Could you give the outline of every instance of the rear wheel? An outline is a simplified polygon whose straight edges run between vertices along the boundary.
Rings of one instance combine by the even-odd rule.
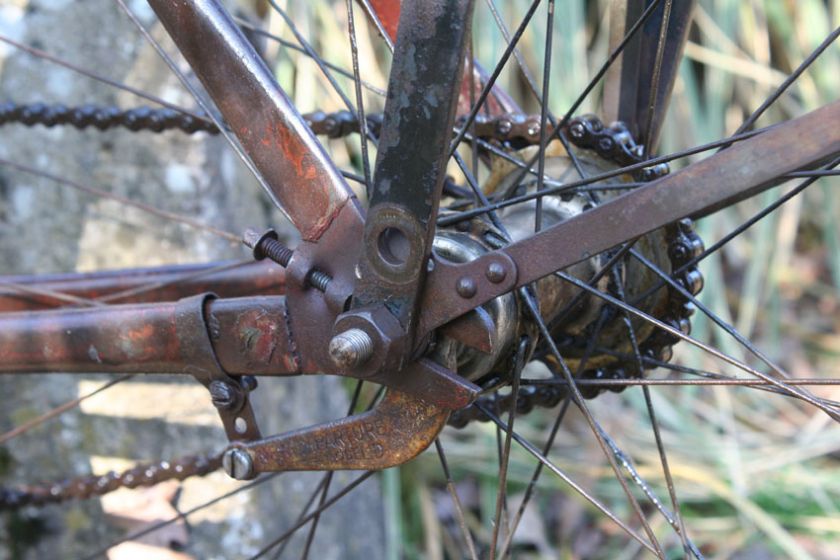
[[[471,367],[488,391],[476,407],[454,414],[452,423],[492,419],[462,431],[446,430],[430,452],[411,465],[382,473],[393,546],[407,542],[432,554],[466,557],[530,548],[550,557],[562,549],[582,557],[633,557],[643,550],[692,557],[762,549],[781,557],[823,557],[831,542],[818,527],[832,516],[838,490],[829,480],[837,428],[818,408],[835,411],[833,388],[839,368],[828,349],[836,328],[839,244],[833,221],[837,205],[818,175],[802,175],[790,184],[700,222],[697,235],[688,223],[676,224],[566,271],[570,275],[537,285],[534,300],[556,299],[556,316],[546,318],[527,313],[527,295],[516,301],[522,320],[505,352],[488,365],[467,351],[460,354],[462,372]],[[525,121],[477,110],[474,124],[464,112],[459,136],[482,139],[463,145],[453,163],[440,235],[453,253],[518,236],[584,212],[664,171],[649,165],[647,170],[516,203],[535,191],[565,185],[648,158],[669,99],[668,78],[680,71],[659,154],[673,153],[672,167],[681,166],[680,149],[749,130],[757,107],[768,123],[782,121],[832,98],[831,60],[836,61],[835,30],[821,46],[801,37],[805,23],[775,7],[751,9],[745,21],[767,21],[749,39],[739,39],[738,25],[725,9],[715,19],[700,6],[682,67],[678,48],[659,47],[659,36],[678,41],[681,5],[662,0],[646,12],[631,2],[627,12],[580,6],[555,16],[540,6],[498,80],[532,118]],[[338,74],[325,60],[352,68],[353,52],[328,40],[347,19],[344,3],[336,1],[337,24],[323,5],[297,6],[287,20],[282,5],[265,6],[284,38],[316,58],[275,44],[275,38],[254,31],[287,90],[296,92],[300,111],[356,109],[360,91],[368,116],[381,110],[387,51],[356,7],[354,22],[366,83]],[[508,14],[490,2],[475,9],[473,50],[490,74],[530,6],[511,5]],[[334,161],[361,179],[360,196],[374,156],[361,148],[356,135],[328,142]],[[581,96],[607,56],[619,49],[649,63],[651,73],[635,83],[629,55],[607,75],[602,111],[595,95]],[[310,504],[298,517],[306,521],[296,533],[276,526],[259,541],[273,555],[292,534],[303,550],[321,519]],[[588,111],[625,118],[629,130],[600,128],[596,119],[578,120],[584,131],[547,142],[554,123]],[[311,496],[324,504],[342,491],[327,473]],[[807,517],[786,518],[787,503],[807,501]],[[620,41],[641,17],[645,42]],[[566,372],[580,380],[579,394],[595,400],[576,400],[567,383]],[[501,227],[476,210],[493,202]],[[18,294],[34,283],[9,279],[8,293]],[[323,125],[334,130],[347,118],[346,132],[354,129],[352,114]],[[763,101],[773,101],[781,85],[787,92],[765,112]],[[531,160],[537,173],[521,173],[522,162]],[[376,397],[371,388],[355,394],[362,401]],[[753,216],[770,214],[751,230]],[[810,340],[813,330],[821,333],[816,349]],[[191,257],[200,241],[185,243]],[[761,377],[769,373],[781,380],[774,384]],[[717,357],[694,342],[717,349]],[[793,330],[791,316],[804,317]],[[481,99],[478,86],[468,101]],[[811,65],[810,52],[823,53]],[[446,488],[453,502],[440,499]],[[412,536],[421,527],[426,539]]]

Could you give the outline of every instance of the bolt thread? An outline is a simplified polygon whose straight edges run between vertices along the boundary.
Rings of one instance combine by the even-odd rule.
[[[330,276],[323,272],[318,270],[313,270],[309,276],[308,280],[311,285],[317,289],[322,292],[326,292],[328,286],[332,279]]]
[[[293,255],[293,251],[285,246],[277,240],[269,239],[264,239],[260,248],[268,258],[284,267],[287,267]]]
[[[329,347],[329,352],[334,362],[341,367],[346,367],[350,368],[357,367],[367,361],[373,353],[373,341],[367,333],[360,329],[356,328],[352,328],[337,335],[331,341]]]

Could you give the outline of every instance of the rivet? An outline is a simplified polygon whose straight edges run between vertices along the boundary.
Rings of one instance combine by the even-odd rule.
[[[486,276],[489,281],[495,284],[501,283],[506,277],[506,271],[504,267],[501,263],[493,262],[488,265],[486,272]]]
[[[472,278],[466,277],[462,277],[457,281],[456,288],[457,293],[463,298],[468,299],[474,296],[477,292],[477,286],[475,282]]]
[[[576,139],[580,139],[584,137],[586,131],[582,123],[577,122],[570,125],[570,135]]]

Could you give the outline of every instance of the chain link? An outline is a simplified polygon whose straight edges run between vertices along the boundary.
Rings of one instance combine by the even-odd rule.
[[[166,461],[136,466],[120,473],[112,471],[103,475],[92,475],[76,477],[62,482],[43,485],[28,485],[16,488],[0,488],[0,510],[14,509],[26,506],[42,506],[72,500],[85,499],[106,494],[121,488],[133,488],[150,486],[169,480],[181,480],[194,476],[204,476],[218,469],[221,464],[221,455],[187,456],[171,462]]]
[[[168,130],[179,130],[186,133],[207,132],[211,134],[218,134],[218,130],[212,121],[167,108],[158,108],[140,107],[128,110],[122,110],[116,107],[105,107],[88,104],[78,107],[69,107],[59,104],[48,105],[43,103],[19,104],[7,102],[0,105],[0,124],[16,123],[28,126],[42,125],[49,127],[69,125],[78,129],[93,128],[100,130],[122,127],[136,132],[142,130],[156,132],[162,132]]]

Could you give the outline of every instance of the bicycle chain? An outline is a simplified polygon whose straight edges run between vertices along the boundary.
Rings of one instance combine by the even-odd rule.
[[[187,456],[174,461],[138,466],[120,473],[84,476],[49,485],[29,485],[16,488],[0,488],[0,510],[50,504],[102,495],[118,489],[153,485],[168,480],[183,480],[192,476],[205,476],[221,467],[221,455]],[[142,107],[128,110],[90,105],[72,108],[61,105],[0,103],[0,125],[11,123],[48,126],[71,125],[79,129],[94,127],[100,130],[121,127],[134,131],[162,132],[166,130],[178,130],[190,134],[201,131],[218,135],[218,127],[211,121],[173,110]],[[605,127],[597,117],[587,115],[571,120],[566,130],[570,139],[577,147],[594,150],[602,157],[622,166],[637,164],[642,161],[643,149],[620,122]],[[492,118],[477,116],[470,132],[477,137],[510,145],[518,143],[535,144],[540,140],[540,117],[519,115]],[[690,220],[686,219],[668,227],[669,244],[668,253],[673,271],[677,270],[703,251],[703,245]],[[305,122],[315,134],[337,139],[359,132],[358,120],[349,110],[330,113],[316,111],[304,115]],[[558,385],[521,386],[516,398],[516,414],[526,414],[536,407],[554,408],[567,396],[567,389]],[[688,335],[693,307],[678,291],[669,286],[669,311],[662,321]],[[679,338],[659,330],[642,344],[640,349],[645,357],[661,362],[670,360],[671,347]],[[703,279],[697,267],[690,267],[675,280],[694,296],[702,289]],[[486,417],[474,406],[451,414],[449,425],[461,428],[471,421],[487,421]],[[589,379],[623,379],[628,373],[620,368],[586,371],[583,377]],[[479,399],[489,407],[507,411],[514,394],[499,396],[484,396]],[[634,175],[636,179],[646,181],[660,177],[668,172],[667,163],[644,169]],[[368,132],[378,137],[382,124],[382,114],[371,114],[366,117]],[[582,386],[584,398],[593,398],[603,390]],[[621,391],[620,386],[609,390]]]
[[[567,129],[571,140],[577,147],[594,150],[602,157],[621,166],[633,165],[643,161],[643,147],[637,144],[623,123],[614,123],[607,128],[596,116],[585,115],[571,120]],[[534,385],[520,388],[518,394],[494,395],[479,398],[487,408],[505,411],[510,408],[512,399],[516,398],[515,410],[517,415],[527,414],[536,407],[553,408],[568,396],[568,389],[561,385]],[[705,249],[702,240],[696,233],[693,222],[686,218],[665,228],[669,243],[667,251],[672,271],[679,270]],[[488,132],[491,127],[508,139],[515,138],[539,142],[539,120],[535,117],[514,118],[502,117],[476,126],[476,135]],[[659,320],[687,335],[691,329],[690,318],[695,311],[692,303],[670,284],[667,288],[669,296],[666,315]],[[656,367],[656,363],[669,362],[672,356],[671,346],[679,341],[678,337],[658,329],[638,347],[648,368]],[[703,288],[703,278],[697,266],[691,266],[674,279],[682,288],[696,296]],[[581,379],[624,379],[641,376],[642,372],[629,372],[620,366],[586,371],[581,375]],[[457,428],[465,427],[470,421],[486,421],[490,420],[476,406],[453,412],[448,424]],[[635,176],[636,180],[649,181],[667,174],[669,169],[666,163],[640,170]],[[584,398],[591,399],[607,389],[583,385],[579,388]],[[625,388],[619,385],[608,389],[619,393]],[[537,130],[532,129],[536,122]]]
[[[126,110],[117,107],[88,104],[76,107],[68,107],[62,104],[37,103],[21,104],[6,102],[0,105],[0,125],[15,123],[30,126],[40,125],[50,127],[69,125],[78,129],[95,128],[101,131],[114,128],[125,128],[133,132],[146,131],[156,133],[174,130],[190,134],[204,132],[214,135],[219,134],[219,129],[213,121],[203,116],[194,115],[168,108],[152,108],[144,106]],[[316,111],[303,115],[305,121],[315,134],[335,139],[359,132],[357,117],[348,111],[329,113]],[[379,135],[383,118],[381,114],[372,114],[367,116],[368,131],[375,136]]]
[[[78,129],[95,128],[102,131],[113,128],[122,127],[135,132],[142,131],[163,132],[167,130],[179,130],[186,133],[207,132],[211,134],[218,134],[218,129],[212,121],[167,108],[156,108],[142,107],[126,110],[122,110],[116,107],[106,107],[89,104],[71,108],[61,104],[48,105],[43,103],[19,104],[7,102],[0,105],[0,124],[16,123],[28,126],[42,125],[48,127],[69,125]]]
[[[205,476],[221,467],[221,454],[184,457],[172,462],[162,461],[156,463],[136,466],[120,473],[112,471],[103,475],[92,475],[82,476],[55,483],[44,485],[29,485],[16,488],[0,488],[0,510],[14,509],[26,506],[42,506],[77,499],[85,499],[106,494],[121,488],[133,488],[150,486],[169,480],[181,480],[194,476]]]

